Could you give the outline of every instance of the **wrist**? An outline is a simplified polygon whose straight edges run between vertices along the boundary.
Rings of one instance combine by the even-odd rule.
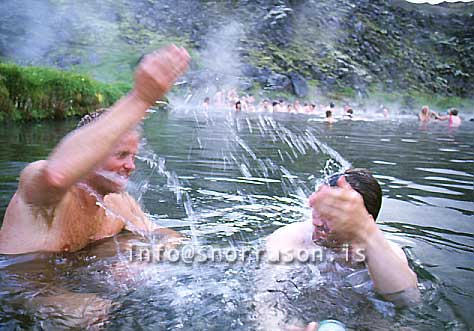
[[[373,220],[369,219],[367,222],[366,226],[362,228],[360,233],[354,241],[357,246],[367,250],[374,246],[375,246],[376,242],[380,239],[380,235],[383,235],[381,231]]]
[[[144,111],[145,111],[154,105],[154,101],[152,101],[148,100],[141,95],[136,89],[132,89],[127,96],[130,100],[131,101],[138,105],[139,107],[144,109]]]

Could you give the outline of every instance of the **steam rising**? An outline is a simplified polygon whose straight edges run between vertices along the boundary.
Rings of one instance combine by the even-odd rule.
[[[239,42],[243,34],[243,29],[242,25],[234,21],[224,26],[209,34],[205,40],[207,40],[207,48],[201,52],[200,56],[203,68],[216,78],[216,82],[218,85],[237,86],[241,73],[240,68],[241,66],[239,54]]]
[[[0,2],[0,11],[2,14],[2,26],[0,36],[0,55],[14,59],[21,63],[26,63],[39,64],[53,44],[55,38],[55,34],[52,24],[55,20],[53,10],[47,2],[39,0],[31,0],[7,1]]]

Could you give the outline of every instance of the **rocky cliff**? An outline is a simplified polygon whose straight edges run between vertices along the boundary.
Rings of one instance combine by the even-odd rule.
[[[139,55],[169,42],[175,42],[191,49],[194,62],[186,81],[193,86],[208,85],[238,84],[242,89],[253,89],[292,93],[300,97],[310,96],[317,91],[324,94],[338,93],[350,97],[362,97],[380,93],[388,94],[396,92],[459,97],[473,99],[474,91],[474,3],[459,3],[435,5],[417,5],[401,0],[382,1],[378,0],[254,0],[213,1],[197,0],[92,0],[82,4],[72,0],[12,0],[0,3],[0,56],[5,60],[12,60],[18,63],[50,66],[89,72],[97,78],[108,82],[129,80]]]

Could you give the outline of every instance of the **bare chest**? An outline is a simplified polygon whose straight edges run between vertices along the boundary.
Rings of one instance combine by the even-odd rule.
[[[120,232],[124,226],[123,221],[118,218],[106,213],[103,207],[97,205],[95,200],[76,196],[72,200],[58,206],[53,215],[49,215],[53,219],[48,232],[48,236],[55,245],[55,250],[64,251],[74,251],[79,250],[90,243],[103,238],[113,236]]]

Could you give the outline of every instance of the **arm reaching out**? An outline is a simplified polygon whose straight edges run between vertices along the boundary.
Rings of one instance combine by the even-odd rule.
[[[156,100],[160,98],[171,88],[175,81],[187,68],[190,57],[186,51],[173,45],[146,56],[140,64],[135,73],[135,84],[132,91],[112,106],[108,111],[95,121],[84,127],[73,131],[61,141],[50,155],[47,161],[36,162],[25,168],[20,179],[20,192],[27,203],[38,205],[53,205],[59,201],[69,188],[89,173],[108,157],[110,153],[121,137],[139,124],[145,116],[146,111]]]

